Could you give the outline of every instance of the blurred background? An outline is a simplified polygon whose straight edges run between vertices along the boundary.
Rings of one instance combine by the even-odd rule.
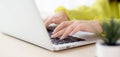
[[[63,6],[68,9],[71,9],[79,5],[79,6],[82,5],[91,6],[94,2],[94,0],[35,0],[37,6],[39,10],[42,17],[42,18],[46,18],[48,16],[52,14],[54,14],[54,10],[59,6]]]

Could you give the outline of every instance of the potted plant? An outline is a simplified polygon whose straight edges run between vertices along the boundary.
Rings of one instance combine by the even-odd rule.
[[[97,55],[96,53],[97,57],[120,57],[120,42],[118,41],[120,38],[120,21],[116,20],[113,18],[112,18],[107,22],[103,21],[101,25],[103,30],[103,33],[102,34],[100,33],[96,30],[95,30],[97,37],[101,39],[102,41],[97,42],[96,45],[96,51]]]

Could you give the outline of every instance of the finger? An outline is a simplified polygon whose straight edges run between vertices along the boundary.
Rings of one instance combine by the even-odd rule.
[[[71,24],[71,21],[67,21],[63,22],[59,25],[57,26],[53,32],[53,34],[65,28],[66,27]]]
[[[90,25],[85,23],[84,23],[79,26],[80,30],[79,28],[80,31],[91,32],[92,31]]]
[[[80,27],[81,29],[81,25],[78,25],[78,26],[74,28],[72,32],[71,31],[70,35],[73,35],[77,32],[81,30]]]
[[[50,19],[45,20],[45,22],[44,23],[46,27],[50,26],[48,25],[52,23],[52,19],[48,18]]]
[[[44,20],[44,23],[47,28],[51,23],[59,24],[61,22],[58,17],[54,16],[50,17],[49,17]]]
[[[56,24],[59,24],[63,21],[59,18],[57,17],[53,17],[55,18],[51,21]]]
[[[48,21],[48,17],[44,19],[43,20],[44,23],[47,19]]]
[[[74,28],[75,26],[75,24],[73,24],[69,26],[63,34],[60,39],[61,39],[61,40],[66,38],[71,32]]]
[[[76,32],[80,31],[93,32],[93,31],[89,25],[87,24],[81,24],[79,25],[74,29],[73,30],[70,34],[70,35],[74,35]]]
[[[51,36],[53,38],[55,38],[62,35],[66,29],[65,27],[64,29],[63,29],[56,33]]]

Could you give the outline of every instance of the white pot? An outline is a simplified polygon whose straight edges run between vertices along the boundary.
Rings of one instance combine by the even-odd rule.
[[[104,45],[101,43],[96,43],[96,54],[97,52],[96,56],[99,57],[120,57],[120,45],[118,46],[112,46]]]

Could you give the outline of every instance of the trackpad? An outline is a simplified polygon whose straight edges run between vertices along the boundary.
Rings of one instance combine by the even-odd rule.
[[[87,38],[94,37],[95,35],[96,34],[89,32],[79,31],[73,35],[69,35],[71,36],[80,38],[84,38],[82,39]]]

